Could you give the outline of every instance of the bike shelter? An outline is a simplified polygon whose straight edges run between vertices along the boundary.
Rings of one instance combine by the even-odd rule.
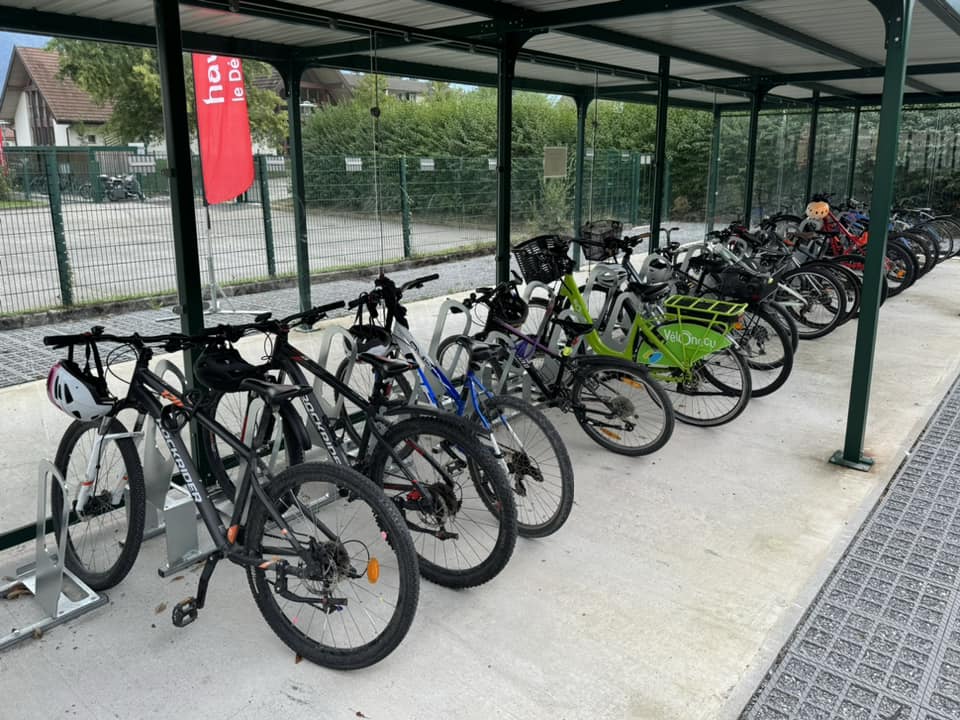
[[[818,109],[826,107],[881,107],[870,224],[870,235],[883,238],[892,199],[900,114],[904,102],[944,103],[960,98],[955,82],[960,62],[933,56],[908,66],[912,15],[921,14],[924,44],[937,33],[960,34],[960,13],[952,4],[933,0],[815,0],[792,4],[827,23],[831,10],[870,13],[871,22],[849,35],[868,51],[849,51],[799,31],[784,12],[764,14],[765,3],[714,2],[703,0],[563,3],[545,12],[528,3],[431,2],[406,0],[396,20],[358,2],[353,15],[347,2],[336,12],[300,3],[253,3],[231,0],[153,0],[148,10],[132,0],[107,4],[76,0],[58,3],[56,12],[37,10],[31,0],[0,0],[0,28],[155,47],[159,52],[178,281],[178,305],[182,330],[191,335],[203,328],[203,294],[193,192],[190,180],[190,143],[182,54],[185,49],[255,58],[273,63],[282,75],[287,92],[299,293],[302,310],[311,306],[301,113],[301,76],[305,67],[322,66],[397,74],[497,87],[497,280],[509,278],[511,230],[512,94],[515,89],[567,95],[577,102],[577,134],[574,230],[583,218],[585,131],[591,100],[612,99],[657,105],[653,196],[660,201],[664,185],[667,111],[670,104],[714,111],[714,131],[708,185],[708,207],[717,197],[719,128],[724,110],[748,110],[749,122],[742,214],[751,217],[760,112],[765,107],[812,106],[807,169],[812,176]],[[166,531],[167,563],[160,574],[170,574],[201,558],[192,503],[171,480],[175,468],[156,448],[156,428],[149,424],[136,435],[142,443],[149,504],[148,527],[151,534]],[[833,462],[866,470],[872,462],[863,453],[879,309],[882,247],[867,253],[862,311],[858,327],[844,447],[833,456]],[[17,579],[40,601],[48,619],[0,640],[0,647],[104,603],[106,598],[81,587],[81,600],[71,600],[63,583],[77,584],[63,568],[63,559],[45,547],[47,482],[65,482],[48,462],[40,470],[35,568]],[[795,71],[734,60],[698,49],[710,44],[678,34],[652,37],[642,31],[645,18],[700,13],[712,29],[722,18],[734,47],[779,37],[783,48],[803,49]],[[459,309],[471,326],[467,309],[450,300],[441,313],[430,347],[434,351],[449,315]],[[219,32],[207,13],[245,20],[232,35]],[[655,243],[663,220],[661,202],[654,201],[650,228]],[[611,45],[632,56],[619,63],[599,59]],[[342,329],[325,336],[320,361],[323,365]],[[186,352],[185,375],[191,377],[194,354]],[[815,67],[809,54],[821,56]],[[732,75],[716,78],[717,69]],[[873,81],[882,77],[881,93]],[[178,373],[171,363],[163,371]]]

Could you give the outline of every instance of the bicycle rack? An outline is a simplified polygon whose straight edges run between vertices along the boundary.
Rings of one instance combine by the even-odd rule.
[[[152,538],[162,533],[166,536],[167,563],[157,570],[162,578],[193,564],[204,557],[199,548],[195,503],[186,490],[172,483],[174,464],[173,458],[161,452],[157,439],[157,426],[153,419],[147,417],[143,434],[142,461],[147,503],[144,539]],[[160,377],[167,373],[174,375],[184,387],[185,379],[179,368],[167,359],[161,359],[153,370]]]
[[[48,629],[73,619],[108,602],[108,596],[95,592],[64,567],[64,556],[57,549],[66,546],[70,507],[68,503],[63,503],[58,543],[49,549],[46,544],[48,477],[59,483],[63,497],[67,496],[65,478],[49,460],[43,460],[39,463],[36,544],[36,558],[34,562],[17,569],[14,580],[0,587],[0,598],[7,598],[15,591],[27,590],[44,610],[44,617],[23,627],[15,628],[8,634],[0,637],[0,651],[26,639],[40,636]]]

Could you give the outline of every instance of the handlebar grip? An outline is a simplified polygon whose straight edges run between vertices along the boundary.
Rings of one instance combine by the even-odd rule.
[[[420,278],[416,281],[424,283],[433,281],[439,279],[440,275],[438,273],[434,273]]]
[[[86,343],[100,336],[100,333],[85,332],[87,333],[74,334],[54,335],[44,336],[42,341],[45,346],[50,346],[56,348],[61,348],[80,343]]]
[[[346,308],[351,310],[356,308],[366,300],[359,298],[348,301]]]
[[[343,300],[339,300],[329,303],[313,308],[313,311],[318,312],[316,313],[324,314],[330,311],[342,308],[348,304]]]

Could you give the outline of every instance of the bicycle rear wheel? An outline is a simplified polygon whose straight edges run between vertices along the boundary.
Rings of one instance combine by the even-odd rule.
[[[792,372],[794,355],[789,332],[780,321],[778,316],[772,314],[762,306],[750,306],[733,334],[741,351],[746,358],[751,374],[751,397],[760,397],[771,394],[784,384]]]
[[[599,445],[618,454],[633,456],[650,454],[663,447],[671,437],[674,427],[674,411],[667,393],[641,366],[624,360],[591,357],[573,361],[574,380],[571,390],[571,406],[577,421],[586,434]]]
[[[566,521],[571,511],[574,498],[574,473],[568,452],[556,429],[546,416],[530,403],[517,397],[499,395],[482,400],[481,409],[491,426],[491,430],[503,455],[507,471],[507,478],[513,492],[517,508],[518,533],[526,537],[543,537],[558,531]],[[474,414],[473,419],[478,423],[480,418]]]
[[[289,468],[273,478],[268,488],[270,498],[306,551],[306,558],[296,554],[260,501],[251,503],[246,526],[246,552],[266,560],[261,566],[246,568],[253,597],[268,625],[297,655],[323,666],[341,670],[359,669],[377,663],[396,648],[409,630],[417,608],[419,592],[416,557],[411,538],[398,511],[372,482],[351,469],[326,463],[309,463]]]
[[[718,426],[731,421],[741,414],[747,406],[752,392],[752,385],[750,369],[745,358],[735,348],[729,347],[703,358],[687,369],[650,367],[651,377],[660,381],[671,401],[676,419],[686,424],[701,426]]]
[[[109,589],[122,581],[134,564],[142,542],[145,519],[145,490],[142,465],[134,441],[128,437],[103,441],[94,464],[96,474],[89,495],[82,508],[76,508],[76,493],[87,479],[86,473],[99,431],[100,421],[86,422],[74,421],[61,438],[54,464],[64,477],[71,512],[65,551],[65,566],[91,588],[99,591]],[[60,538],[64,498],[58,482],[52,482],[51,505],[55,537]],[[126,428],[115,418],[110,421],[108,433],[113,434],[126,433]]]
[[[489,581],[505,567],[513,552],[518,534],[516,505],[513,492],[497,459],[467,431],[473,428],[461,419],[417,416],[396,423],[385,432],[383,441],[377,444],[369,465],[369,477],[386,491],[402,514],[411,532],[423,577],[440,585],[457,588],[473,587]]]
[[[831,272],[815,267],[804,266],[784,274],[779,282],[790,290],[778,289],[775,299],[786,307],[799,325],[799,334],[802,339],[815,339],[831,333],[842,321],[846,313],[846,292],[843,286]]]

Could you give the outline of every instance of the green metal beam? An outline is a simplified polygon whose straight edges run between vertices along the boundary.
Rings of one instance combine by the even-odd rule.
[[[854,181],[856,172],[856,164],[858,156],[859,136],[861,113],[861,107],[857,106],[854,111],[850,144],[850,150],[848,162],[848,171],[847,180],[845,188],[845,200],[852,198]]]
[[[816,146],[820,100],[818,91],[814,91],[810,121],[809,125],[807,151],[807,171],[805,185],[805,201],[809,201],[812,194],[812,190],[814,170],[814,166],[816,155]]]
[[[490,16],[490,20],[465,25],[465,29],[476,35],[496,34],[508,31],[544,31],[591,22],[599,22],[662,12],[709,8],[733,4],[743,0],[618,0],[611,2],[592,4],[580,4],[555,11],[537,12],[522,7],[501,2],[475,2],[471,0],[427,0],[433,4],[454,8],[475,14]]]
[[[295,247],[300,310],[304,311],[312,307],[311,295],[308,235],[305,194],[305,178],[303,164],[302,119],[300,106],[301,96],[300,85],[304,67],[292,61],[285,67],[284,80],[286,88],[289,135],[289,150],[291,163],[292,196],[294,208],[294,219],[296,242]]]
[[[720,138],[722,119],[722,111],[720,105],[715,105],[713,113],[713,122],[708,177],[706,221],[706,232],[713,231],[716,211],[716,203],[718,191]]]
[[[510,280],[511,217],[512,203],[511,187],[512,175],[512,135],[513,83],[516,59],[519,49],[528,36],[509,35],[505,38],[504,47],[498,59],[497,84],[497,209],[495,262],[497,283]]]
[[[176,3],[154,0],[154,9],[157,55],[167,152],[167,174],[169,184],[179,313],[182,332],[188,335],[199,335],[204,326],[203,312],[204,308],[193,188],[187,94],[184,81],[184,70],[179,8]],[[192,420],[189,429],[192,454],[199,470],[205,481],[210,477],[204,444],[200,439],[198,422]],[[183,352],[185,378],[188,390],[196,386],[193,369],[201,351],[195,348]]]
[[[669,91],[669,78],[670,60],[669,56],[660,56],[658,63],[660,82],[658,93],[655,137],[653,190],[651,204],[651,214],[649,247],[652,251],[658,248],[663,209],[664,182],[667,162],[666,153],[667,118]]]
[[[792,73],[771,73],[755,77],[730,77],[711,80],[712,83],[723,86],[742,88],[748,88],[757,80],[772,86],[795,84],[806,82],[827,82],[843,80],[884,77],[885,68],[881,65],[873,65],[866,67],[838,70]],[[912,76],[960,73],[960,62],[921,63],[909,66],[907,72]]]
[[[717,68],[752,77],[772,74],[769,69],[740,62],[726,57],[705,53],[698,50],[672,45],[601,27],[585,25],[564,28],[562,32],[573,36],[623,48],[623,47],[660,55],[666,55],[676,59]],[[820,83],[800,83],[814,89],[818,89],[826,93],[843,95],[847,91]],[[694,81],[713,87],[712,81]]]
[[[573,236],[579,236],[583,222],[583,209],[585,150],[585,134],[586,120],[591,98],[586,95],[577,95],[575,99],[577,111],[577,125],[575,167],[575,188],[573,214]],[[573,244],[573,255],[577,270],[580,268],[580,248],[579,244]]]
[[[744,213],[743,222],[749,227],[751,219],[758,137],[759,117],[766,89],[759,87],[754,90],[750,108],[750,114],[747,143],[746,171],[744,195]]]
[[[144,47],[156,47],[156,31],[150,26],[12,7],[0,5],[0,30],[34,33],[68,38],[127,44]],[[281,44],[191,32],[181,32],[183,50],[229,55],[277,62],[289,56],[293,48]]]
[[[709,10],[710,13],[783,41],[857,67],[870,67],[877,64],[874,60],[840,48],[788,26],[739,7],[725,7]],[[940,89],[919,81],[908,81],[908,85],[924,92],[939,93]]]
[[[949,0],[920,0],[921,4],[938,18],[945,25],[955,33],[960,35],[960,13],[956,7],[956,3]]]
[[[915,0],[871,0],[883,14],[886,28],[886,70],[879,122],[877,152],[871,201],[869,231],[871,239],[866,253],[860,314],[858,322],[844,447],[831,458],[831,462],[863,470],[869,469],[873,461],[864,455],[864,445],[884,269],[887,230],[896,174],[896,163],[902,99],[905,81],[911,18]]]

